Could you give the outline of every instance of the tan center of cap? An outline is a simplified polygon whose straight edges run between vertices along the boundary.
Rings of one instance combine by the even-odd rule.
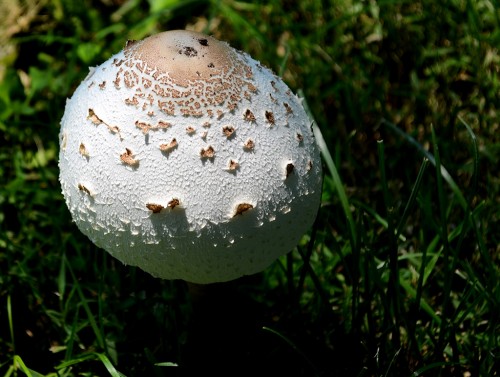
[[[204,34],[181,30],[174,30],[161,33],[147,38],[139,44],[132,56],[136,59],[140,59],[150,67],[154,67],[163,73],[167,74],[174,83],[185,87],[191,80],[208,80],[216,75],[225,75],[235,63],[235,55],[229,45]]]

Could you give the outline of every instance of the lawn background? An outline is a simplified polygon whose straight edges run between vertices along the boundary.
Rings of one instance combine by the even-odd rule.
[[[498,263],[500,251],[500,3],[496,0],[272,1],[192,0],[0,0],[0,132],[0,376],[68,376],[185,376],[192,306],[184,283],[156,280],[138,269],[122,266],[77,231],[64,204],[58,180],[58,133],[65,102],[88,72],[88,67],[99,65],[123,47],[127,39],[139,39],[164,30],[185,28],[205,32],[244,50],[279,74],[295,93],[301,92],[323,136],[324,182],[322,205],[315,225],[295,249],[261,274],[241,284],[238,292],[253,301],[256,314],[240,322],[239,342],[230,345],[241,369],[237,375],[314,376],[497,376],[500,372],[500,296]],[[202,367],[222,376],[234,362],[222,354]]]

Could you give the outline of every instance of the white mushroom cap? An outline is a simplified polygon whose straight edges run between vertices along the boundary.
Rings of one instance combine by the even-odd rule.
[[[321,197],[321,161],[308,118],[299,100],[279,78],[252,58],[209,36],[189,31],[169,31],[135,42],[129,42],[123,50],[98,67],[92,69],[67,103],[61,125],[59,166],[62,189],[67,205],[78,228],[96,244],[124,263],[137,266],[158,278],[181,279],[196,283],[222,282],[262,271],[277,258],[291,250],[314,221]]]

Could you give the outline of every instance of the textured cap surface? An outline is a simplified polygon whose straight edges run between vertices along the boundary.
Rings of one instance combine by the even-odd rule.
[[[157,277],[203,283],[226,281],[263,270],[278,257],[291,250],[311,225],[317,213],[321,194],[321,162],[308,119],[298,99],[278,77],[250,57],[209,36],[187,31],[169,31],[129,44],[122,51],[92,70],[67,102],[60,133],[60,181],[67,205],[78,228],[96,244],[124,263],[137,266]]]

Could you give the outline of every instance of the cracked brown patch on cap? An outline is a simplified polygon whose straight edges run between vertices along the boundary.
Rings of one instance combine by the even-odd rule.
[[[248,66],[244,55],[233,49],[226,43],[196,32],[176,30],[157,34],[130,45],[124,51],[125,59],[115,62],[118,69],[114,83],[118,89],[123,82],[127,88],[135,89],[137,95],[127,100],[127,104],[148,108],[151,101],[142,102],[138,95],[145,86],[153,92],[161,110],[170,115],[181,114],[185,116],[199,117],[216,113],[219,118],[225,112],[234,110],[243,98],[248,97],[248,93],[257,94],[257,89],[254,82],[252,68]]]

